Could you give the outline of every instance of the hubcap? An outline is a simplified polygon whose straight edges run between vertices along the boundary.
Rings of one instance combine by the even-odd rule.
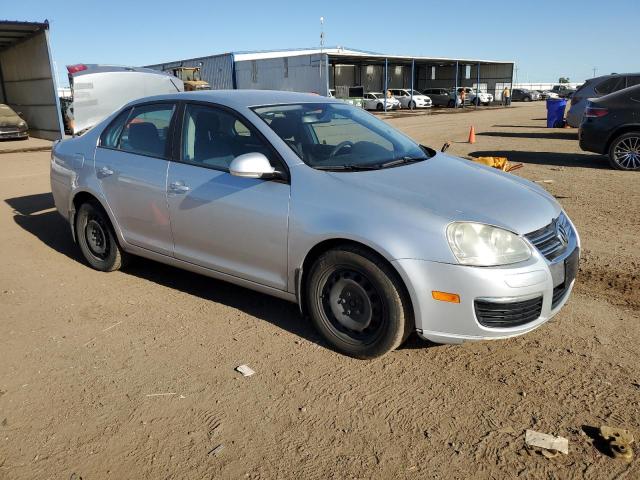
[[[625,169],[636,169],[640,168],[640,137],[628,137],[617,144],[614,148],[614,161]]]
[[[99,257],[103,257],[107,251],[107,238],[103,228],[97,220],[92,219],[87,222],[85,230],[85,237],[90,250],[95,255]]]
[[[321,301],[325,317],[332,329],[341,336],[350,341],[369,343],[377,338],[384,323],[386,309],[383,300],[372,283],[360,272],[345,267],[328,274],[322,288]]]

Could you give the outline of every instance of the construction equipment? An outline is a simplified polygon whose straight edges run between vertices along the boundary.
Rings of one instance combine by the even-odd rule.
[[[179,67],[175,67],[170,70],[176,77],[183,81],[185,91],[210,90],[211,88],[209,84],[201,78],[200,71],[200,67],[187,67],[181,66]]]

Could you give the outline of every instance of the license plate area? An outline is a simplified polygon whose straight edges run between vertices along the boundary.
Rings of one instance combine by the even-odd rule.
[[[551,264],[550,269],[554,288],[565,283],[568,285],[574,280],[578,272],[579,254],[579,250],[577,247],[564,261]]]

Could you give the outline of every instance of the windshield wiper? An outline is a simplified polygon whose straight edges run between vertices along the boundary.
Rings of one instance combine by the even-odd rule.
[[[317,165],[312,167],[318,170],[329,171],[354,171],[375,170],[380,168],[380,165],[369,165],[347,164],[341,165]]]
[[[406,156],[398,158],[383,163],[378,166],[381,168],[386,168],[404,164],[426,160],[430,157],[417,157]]]

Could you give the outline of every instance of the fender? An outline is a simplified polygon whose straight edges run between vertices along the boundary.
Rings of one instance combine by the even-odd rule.
[[[84,186],[73,190],[72,191],[69,197],[69,204],[68,208],[69,216],[69,221],[73,240],[77,243],[77,233],[75,230],[75,221],[76,211],[74,201],[79,194],[87,194],[93,197],[101,206],[107,214],[116,234],[117,239],[121,246],[128,245],[124,238],[119,224],[116,219],[116,218],[108,204],[105,200],[102,194],[89,187]]]

